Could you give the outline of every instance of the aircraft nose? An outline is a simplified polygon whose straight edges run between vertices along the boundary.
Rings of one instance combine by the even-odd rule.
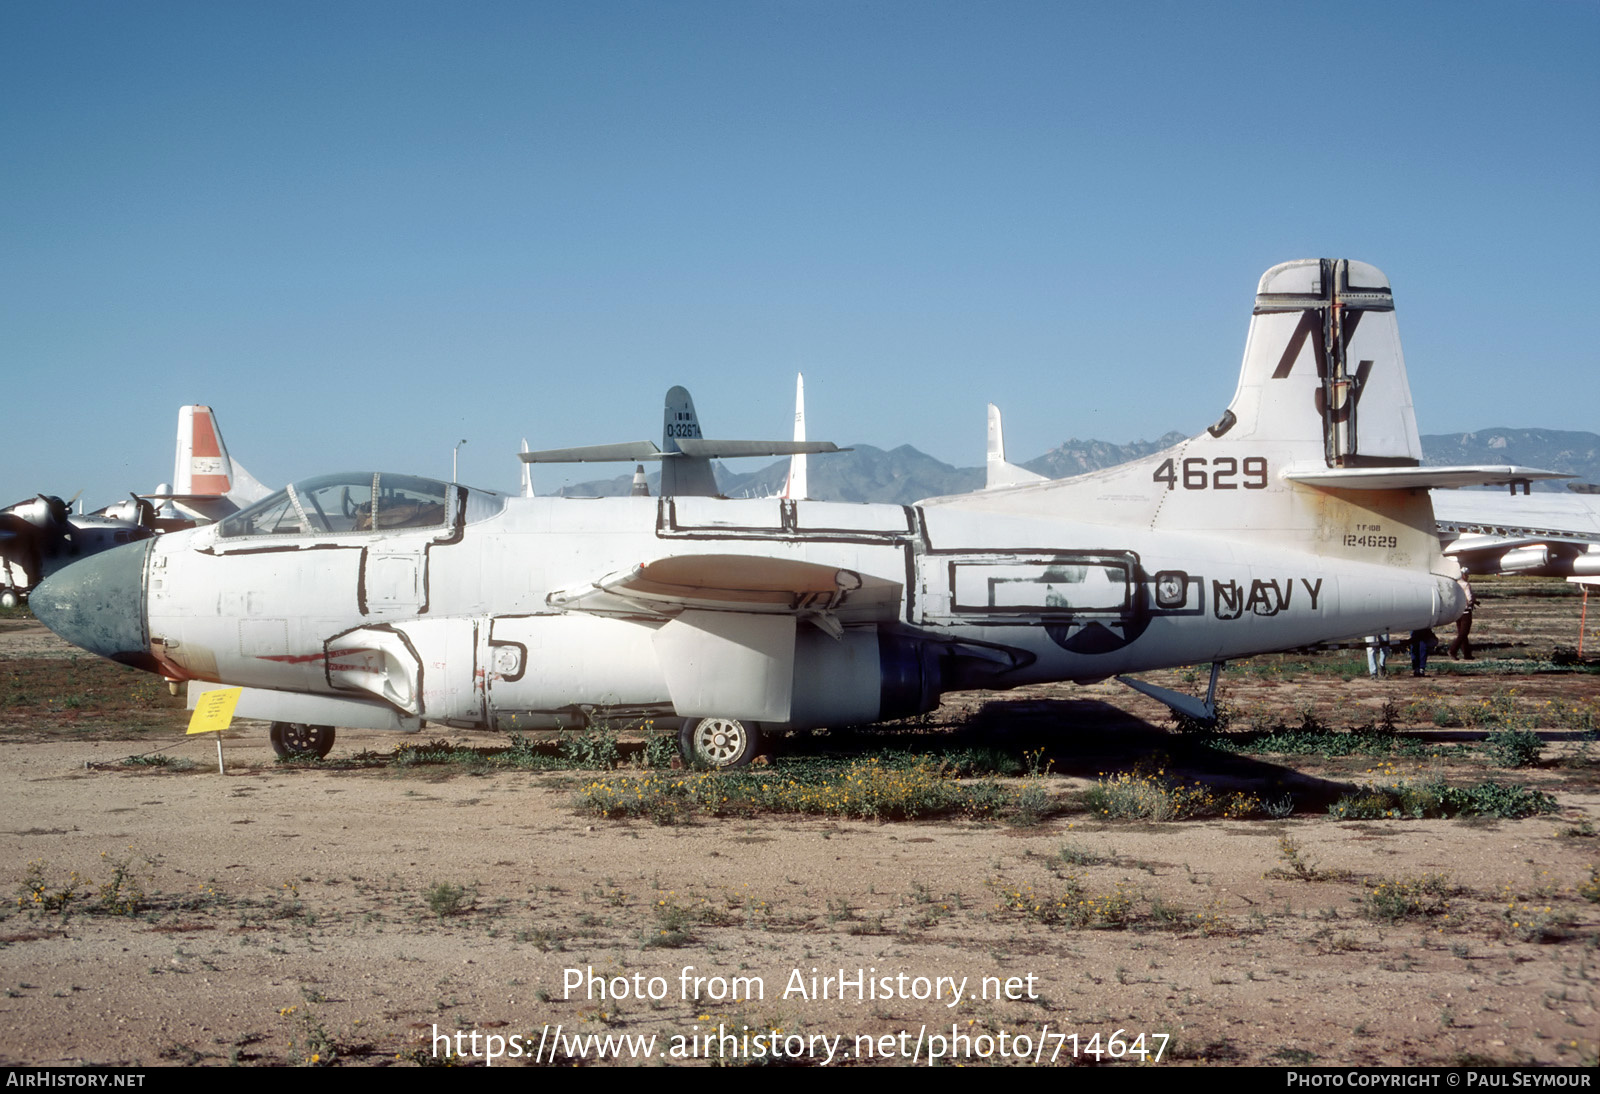
[[[160,669],[150,652],[145,611],[145,562],[154,542],[149,540],[119,546],[72,563],[44,579],[31,593],[28,601],[36,617],[60,637],[75,645],[106,658],[154,673]]]

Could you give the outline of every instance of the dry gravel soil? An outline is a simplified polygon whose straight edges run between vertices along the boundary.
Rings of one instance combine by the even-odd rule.
[[[186,714],[158,680],[72,654],[24,615],[0,618],[0,896],[0,1063],[13,1065],[316,1064],[405,1066],[431,1062],[439,1036],[465,1035],[450,1047],[523,1051],[504,1063],[705,1063],[707,1034],[732,1053],[835,1066],[921,1062],[941,1051],[961,1063],[1099,1063],[1161,1054],[1161,1064],[1413,1065],[1485,1062],[1594,1066],[1597,1054],[1600,906],[1584,896],[1600,855],[1600,747],[1589,742],[1600,705],[1596,665],[1550,671],[1542,658],[1577,639],[1580,603],[1564,586],[1526,582],[1484,586],[1479,661],[1370,681],[1354,650],[1263,659],[1230,668],[1225,692],[1235,723],[1299,722],[1305,711],[1339,729],[1377,720],[1387,699],[1422,748],[1394,757],[1215,753],[1173,730],[1160,708],[1114,683],[957,697],[927,726],[885,737],[938,751],[949,737],[1014,754],[1045,748],[1054,813],[1037,825],[956,819],[886,823],[803,816],[724,816],[665,826],[580,812],[574,791],[594,773],[275,764],[260,723],[239,723],[225,736],[226,775],[217,773],[214,738],[181,740]],[[1560,812],[1528,819],[1339,820],[1325,806],[1353,784],[1430,777],[1527,783],[1554,794]],[[1161,766],[1214,788],[1295,797],[1291,817],[1153,822],[1096,818],[1081,795],[1104,773]],[[1474,725],[1439,727],[1430,711],[1469,710],[1487,701],[1512,710],[1544,740],[1539,766],[1507,772],[1486,763]],[[1047,909],[1075,880],[1079,898],[1123,903],[1126,921],[1073,927]],[[1388,920],[1374,908],[1374,889],[1416,884],[1415,915]],[[394,748],[387,734],[347,732],[331,759]],[[193,762],[186,770],[128,765],[124,758],[158,749]],[[132,916],[99,908],[101,892],[136,899]],[[1151,674],[1171,687],[1203,687],[1204,673]],[[494,734],[447,734],[465,744],[504,745]],[[847,734],[840,749],[877,747]]]

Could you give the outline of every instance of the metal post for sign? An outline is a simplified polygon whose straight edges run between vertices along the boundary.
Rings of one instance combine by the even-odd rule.
[[[233,711],[242,692],[240,687],[209,690],[198,696],[194,703],[194,710],[187,731],[188,736],[209,732],[216,732],[219,774],[226,775],[223,756],[222,735],[231,723]]]
[[[1586,583],[1583,587],[1583,596],[1580,620],[1580,630],[1578,646],[1578,656],[1581,661],[1583,656],[1584,634],[1586,626],[1586,615],[1588,592],[1588,587]]]

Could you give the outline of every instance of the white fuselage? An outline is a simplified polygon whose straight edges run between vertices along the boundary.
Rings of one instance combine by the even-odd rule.
[[[1103,678],[1114,674],[1230,658],[1377,632],[1426,626],[1454,615],[1449,582],[1420,571],[1241,544],[1229,535],[1180,533],[970,511],[955,503],[928,507],[695,498],[511,498],[493,516],[444,528],[322,535],[220,537],[214,526],[155,540],[147,570],[146,611],[151,650],[173,674],[248,687],[382,700],[414,716],[451,724],[512,726],[557,723],[597,710],[687,714],[674,667],[685,663],[659,639],[674,618],[716,616],[690,600],[670,608],[595,588],[598,578],[666,558],[789,560],[837,569],[862,579],[824,609],[834,628],[809,624],[803,606],[779,606],[770,618],[793,628],[791,704],[779,724],[797,727],[893,716],[947,689]],[[919,678],[890,697],[891,660]]]

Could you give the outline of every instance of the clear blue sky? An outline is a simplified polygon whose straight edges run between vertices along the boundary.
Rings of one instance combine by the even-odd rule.
[[[1592,2],[1349,4],[739,2],[735,3],[13,3],[0,7],[0,370],[5,383],[0,505],[44,491],[102,504],[170,477],[176,408],[187,401],[216,407],[232,454],[269,485],[327,470],[373,467],[444,476],[459,438],[463,482],[514,490],[517,449],[658,437],[664,388],[687,385],[711,436],[787,436],[795,371],[807,373],[811,436],[888,447],[909,443],[956,465],[982,463],[985,401],[1003,406],[1012,459],[1029,459],[1071,436],[1124,442],[1211,423],[1233,392],[1255,281],[1267,266],[1296,257],[1359,257],[1391,276],[1422,432],[1517,426],[1599,430],[1600,5]]]

